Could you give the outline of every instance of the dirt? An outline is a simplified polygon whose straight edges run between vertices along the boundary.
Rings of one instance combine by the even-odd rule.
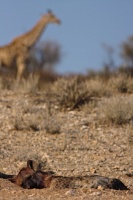
[[[111,125],[104,123],[100,123],[100,118],[102,118],[102,113],[99,112],[99,106],[92,110],[85,110],[85,109],[70,111],[71,110],[64,111],[58,110],[54,104],[52,105],[55,111],[50,111],[53,113],[48,113],[47,102],[49,101],[43,92],[33,93],[26,93],[18,91],[14,91],[2,90],[0,100],[0,172],[8,174],[17,174],[22,167],[25,166],[28,159],[33,159],[37,161],[42,162],[43,170],[52,170],[58,175],[70,176],[77,175],[88,175],[97,174],[110,177],[119,178],[129,189],[129,191],[103,190],[102,188],[96,189],[87,188],[51,190],[52,189],[35,189],[29,190],[21,188],[6,180],[0,178],[0,199],[8,199],[12,200],[17,199],[37,200],[44,199],[85,199],[83,200],[92,199],[123,199],[128,200],[133,199],[133,158],[132,160],[133,145],[128,142],[128,126],[126,125],[121,126]],[[46,127],[50,120],[51,122],[51,128],[56,125],[59,130],[56,134],[51,134]]]

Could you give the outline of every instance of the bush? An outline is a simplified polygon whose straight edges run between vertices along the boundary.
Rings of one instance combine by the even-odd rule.
[[[58,134],[61,133],[61,124],[59,120],[58,119],[57,115],[54,110],[51,109],[53,108],[48,108],[43,110],[43,109],[36,108],[31,104],[32,105],[28,105],[26,109],[24,106],[23,111],[23,112],[18,114],[15,119],[14,126],[15,130],[20,131],[31,131],[31,130],[35,132],[36,131],[40,131],[45,130],[46,133],[54,134]]]
[[[61,132],[61,128],[60,124],[56,118],[54,117],[51,117],[47,118],[47,119],[44,124],[44,128],[46,132],[46,133],[53,134],[60,134]]]
[[[0,77],[0,89],[7,90],[12,90],[10,91],[14,90],[12,91],[16,90],[26,92],[34,92],[38,90],[38,86],[39,78],[38,74],[32,75],[31,73],[27,79],[23,78],[22,79],[19,83],[14,77]]]
[[[107,86],[106,82],[105,82],[98,78],[94,78],[94,79],[87,80],[86,82],[87,88],[91,97],[96,97],[109,96],[110,94],[110,90],[111,89],[107,88]]]
[[[74,78],[66,79],[65,78],[59,79],[58,79],[57,83],[56,81],[53,88],[55,95],[56,100],[58,105],[61,107],[65,108],[74,109],[78,108],[90,100],[90,98],[88,90],[86,85],[84,81],[81,80],[77,77],[72,77]]]
[[[109,81],[109,85],[113,90],[113,91],[121,93],[129,93],[133,92],[133,79],[130,77],[124,74],[121,74],[116,77],[112,77]]]
[[[104,103],[103,103],[101,108],[104,113],[106,120],[112,123],[121,125],[122,124],[129,123],[133,118],[133,104],[132,97],[122,97],[118,96],[116,97],[112,97],[104,101]]]

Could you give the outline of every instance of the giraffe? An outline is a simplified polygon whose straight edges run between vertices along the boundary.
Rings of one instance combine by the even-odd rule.
[[[59,24],[62,22],[51,12],[53,11],[47,11],[49,12],[41,17],[41,18],[33,28],[27,32],[15,38],[8,44],[0,47],[0,66],[9,68],[16,67],[17,71],[17,73],[16,77],[18,81],[22,78],[22,76],[27,64],[29,63],[30,59],[30,52],[31,48],[33,48],[41,36],[44,30],[50,22],[51,23]]]

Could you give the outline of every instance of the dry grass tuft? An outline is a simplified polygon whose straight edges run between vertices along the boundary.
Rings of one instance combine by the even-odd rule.
[[[19,82],[17,82],[15,78],[12,77],[10,78],[1,77],[0,82],[0,89],[9,90],[15,90],[23,92],[36,92],[38,89],[39,75],[35,74],[36,75],[29,74],[31,75],[27,78],[29,79],[24,79],[24,78]]]
[[[13,87],[16,81],[12,78],[10,78],[0,77],[0,89],[3,90],[13,90]]]
[[[110,98],[105,100],[101,107],[102,110],[107,121],[112,123],[121,125],[122,124],[129,123],[133,118],[133,104],[132,97],[117,96],[115,97],[110,97]]]
[[[114,92],[123,93],[132,93],[133,91],[133,78],[130,77],[125,74],[120,74],[116,77],[114,77],[110,78],[109,83],[108,82],[110,89],[111,87],[114,93],[116,93]]]
[[[95,97],[110,96],[110,90],[111,89],[107,88],[106,84],[107,86],[106,81],[105,83],[102,79],[96,78],[92,79],[86,81],[87,88],[89,92],[90,96]]]
[[[24,109],[20,115],[15,118],[14,126],[15,130],[20,131],[40,131],[45,130],[46,133],[54,134],[58,134],[61,133],[61,124],[58,119],[56,113],[51,109],[50,111],[47,109],[42,110],[38,109],[40,108],[36,109],[30,105],[28,105],[32,107],[30,107],[24,108]]]
[[[14,125],[15,130],[20,131],[28,131],[32,130],[34,131],[38,131],[40,130],[39,123],[39,119],[38,115],[33,115],[29,118],[30,117],[21,116],[16,118]]]
[[[20,83],[15,82],[13,86],[13,90],[15,88],[17,90],[19,90],[25,92],[31,92],[33,93],[37,91],[38,89],[39,75],[35,74],[36,75],[29,74],[31,75],[27,78],[29,79],[22,79]]]
[[[61,132],[61,128],[60,124],[56,118],[54,117],[48,117],[44,123],[44,128],[46,132],[46,133],[53,134],[60,134]]]
[[[90,100],[90,97],[89,92],[86,85],[84,81],[81,81],[78,77],[74,77],[69,79],[61,78],[63,79],[58,79],[58,81],[54,84],[53,91],[55,93],[55,97],[58,105],[59,105],[59,107],[66,109],[76,109],[78,108]]]
[[[42,125],[42,129],[43,129],[47,132],[45,133],[54,134],[60,134],[61,132],[61,121],[58,119],[56,111],[53,107],[50,101],[49,103],[47,103],[46,111],[45,115],[45,119]]]

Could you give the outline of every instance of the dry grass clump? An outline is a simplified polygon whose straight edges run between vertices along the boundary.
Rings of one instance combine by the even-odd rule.
[[[58,79],[59,75],[54,72],[53,72],[49,70],[42,71],[40,70],[34,72],[25,74],[19,82],[17,82],[15,74],[10,73],[2,74],[0,72],[0,89],[9,90],[17,90],[23,92],[36,92],[38,90],[44,90],[51,84],[52,84]]]
[[[46,133],[54,134],[58,134],[62,132],[61,131],[60,123],[58,123],[57,119],[54,117],[45,118],[44,116],[39,116],[39,114],[35,114],[37,115],[31,115],[29,119],[29,117],[22,117],[22,116],[17,118],[15,121],[15,122],[14,126],[15,130],[20,131],[38,131],[45,130]]]
[[[49,110],[45,109],[43,110],[38,108],[38,109],[33,108],[33,109],[29,107],[29,109],[24,109],[22,113],[18,116],[17,115],[15,119],[14,126],[15,130],[24,131],[41,131],[45,130],[46,133],[54,134],[58,134],[61,133],[61,126],[60,121],[59,121],[57,116],[56,116],[55,112],[51,111],[49,113]]]
[[[76,109],[78,108],[90,100],[90,97],[88,89],[86,83],[85,85],[85,81],[82,80],[76,76],[77,77],[74,77],[69,79],[61,78],[63,79],[58,79],[58,81],[56,81],[53,87],[53,92],[55,93],[55,97],[58,105],[59,105],[59,107],[67,109]]]
[[[110,78],[108,85],[109,83],[109,87],[111,87],[114,92],[125,93],[132,93],[133,91],[133,78],[130,77],[125,74],[120,74],[116,77],[114,77]]]
[[[39,75],[35,74],[35,75],[30,74],[28,78],[29,79],[23,79],[18,83],[16,80],[12,87],[12,89],[21,90],[19,91],[28,92],[33,92],[33,93],[37,91],[38,89]]]
[[[22,131],[28,131],[32,130],[35,131],[39,131],[40,129],[40,125],[39,127],[40,123],[40,119],[39,115],[35,114],[37,115],[31,115],[30,117],[26,116],[22,116],[22,115],[17,117],[15,121],[14,126],[15,130]]]
[[[46,132],[46,133],[53,134],[60,134],[61,132],[61,128],[60,124],[55,117],[49,117],[45,120],[44,124],[44,128]]]
[[[112,123],[121,125],[122,124],[129,123],[133,118],[133,104],[132,97],[117,96],[115,97],[110,97],[110,98],[105,100],[102,105],[101,108],[107,121]]]
[[[95,97],[110,96],[110,88],[108,88],[106,82],[103,81],[103,80],[96,77],[97,78],[91,79],[86,81],[86,85],[89,92],[90,96]]]
[[[14,83],[15,85],[15,80],[11,78],[5,77],[0,77],[0,89],[3,90],[12,90]]]
[[[22,92],[34,92],[38,90],[39,75],[35,74],[35,75],[30,74],[30,76],[26,79],[24,78],[19,82],[18,83],[14,77],[10,77],[4,78],[6,77],[1,77],[0,82],[0,89],[9,90],[18,90]]]
[[[47,102],[46,110],[45,114],[45,118],[43,123],[42,125],[42,129],[46,131],[46,133],[53,134],[60,134],[61,132],[61,121],[62,120],[58,119],[58,114],[56,112],[55,106],[54,108],[51,101]]]

